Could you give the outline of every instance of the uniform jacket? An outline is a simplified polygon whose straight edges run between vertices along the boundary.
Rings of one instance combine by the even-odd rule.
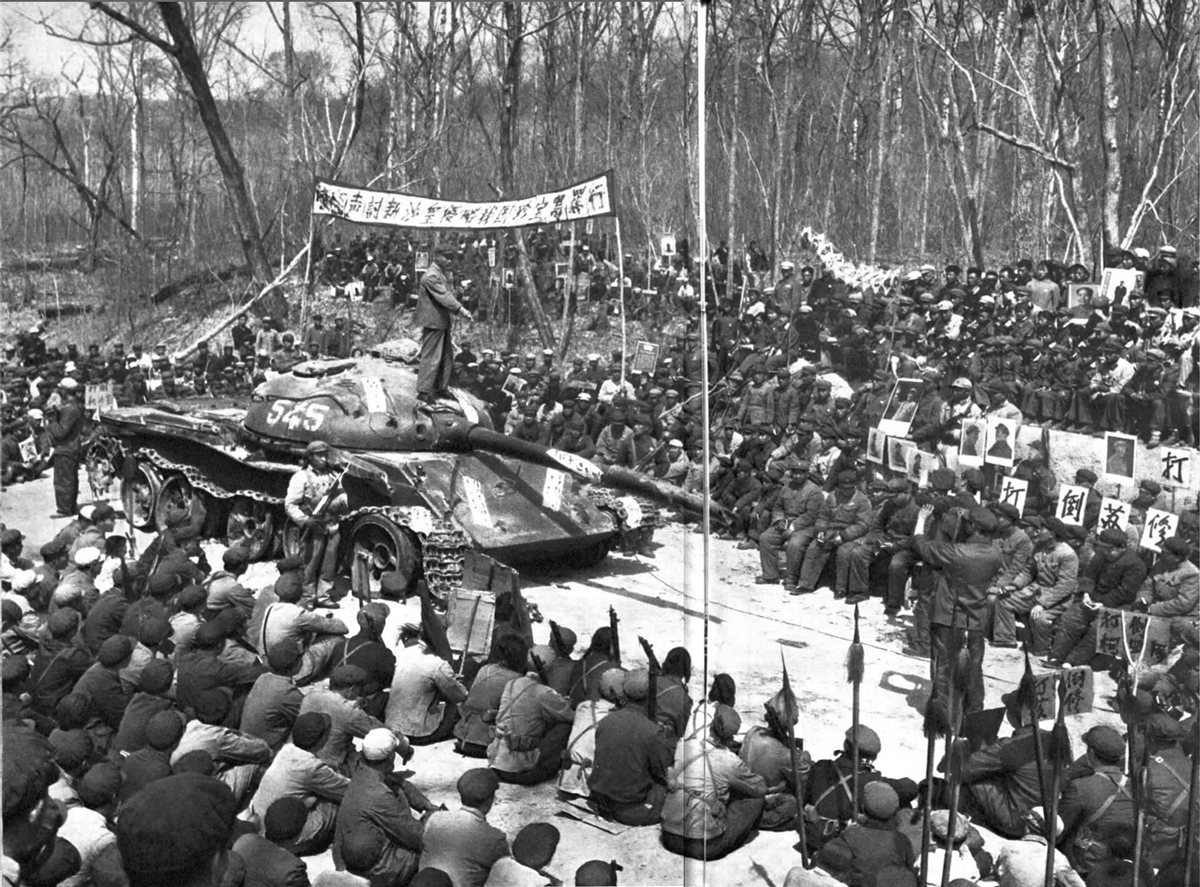
[[[353,739],[362,738],[373,729],[383,726],[380,721],[366,712],[354,702],[344,697],[335,690],[317,687],[305,695],[300,710],[301,715],[314,711],[329,715],[331,722],[330,733],[324,745],[318,752],[318,757],[335,768],[344,767],[353,748]]]
[[[440,724],[447,704],[456,705],[468,699],[468,691],[457,679],[449,664],[438,656],[424,652],[419,645],[400,648],[384,719],[386,726],[394,732],[408,736],[423,737],[432,734]]]
[[[1078,556],[1068,544],[1060,541],[1049,548],[1037,550],[1029,567],[1019,575],[1012,584],[1021,589],[1034,583],[1038,588],[1038,604],[1047,609],[1064,606],[1077,591]]]
[[[496,719],[496,734],[488,749],[489,767],[507,772],[520,772],[531,769],[538,761],[538,744],[547,730],[556,723],[573,723],[574,716],[569,701],[549,687],[542,685],[538,679],[526,675],[514,679],[506,685],[502,694]]]
[[[264,740],[273,752],[277,752],[289,739],[291,730],[299,713],[303,697],[299,689],[291,678],[273,673],[265,673],[256,680],[243,704],[240,727],[244,733]]]
[[[913,537],[913,549],[930,565],[941,568],[942,572],[934,597],[931,618],[933,624],[948,626],[956,625],[971,630],[982,630],[987,614],[987,591],[992,586],[1001,566],[1001,553],[988,541],[970,541],[959,543],[940,541],[930,542],[923,533]]]
[[[305,862],[287,850],[257,834],[250,833],[240,836],[234,843],[232,848],[243,860],[245,867],[245,877],[242,887],[308,887],[309,881]]]
[[[299,798],[311,810],[320,800],[342,801],[350,780],[309,751],[302,750],[289,742],[282,747],[264,774],[250,805],[250,810],[262,818],[274,801],[287,797]]]
[[[1194,618],[1200,614],[1200,570],[1191,561],[1184,561],[1176,569],[1155,574],[1146,580],[1138,591],[1137,600],[1149,604],[1148,613],[1153,616]]]
[[[460,740],[477,745],[487,746],[493,740],[495,729],[494,724],[501,696],[506,685],[518,676],[515,672],[497,663],[488,663],[481,668],[473,680],[467,697],[460,706],[461,721],[455,726],[454,735]]]
[[[484,887],[493,864],[501,858],[510,854],[507,838],[502,831],[488,824],[484,815],[473,808],[463,807],[458,810],[434,812],[427,821],[422,841],[421,868],[437,868],[447,873],[456,887]]]
[[[355,774],[347,789],[337,816],[333,852],[335,864],[343,866],[340,852],[344,835],[360,834],[367,830],[382,838],[383,852],[381,858],[370,870],[371,879],[380,883],[394,883],[401,878],[405,881],[416,873],[425,825],[415,818],[404,791],[390,787],[381,774],[368,767],[361,767]]]
[[[840,533],[843,542],[852,540],[864,535],[870,527],[872,512],[872,506],[867,496],[857,489],[848,500],[842,502],[840,494],[836,492],[828,496],[823,503],[815,525],[818,532]]]
[[[414,315],[414,325],[425,328],[446,330],[450,328],[451,314],[461,309],[461,305],[451,292],[444,274],[436,260],[430,264],[420,280],[417,304]]]
[[[588,784],[592,792],[601,794],[619,804],[642,803],[654,784],[665,785],[667,772],[671,764],[671,756],[656,724],[647,717],[645,711],[640,705],[631,703],[605,717],[596,728],[594,763]]]
[[[1079,591],[1089,593],[1094,602],[1110,608],[1125,608],[1133,603],[1147,573],[1146,565],[1134,550],[1126,548],[1115,559],[1099,551],[1079,573]]]
[[[1014,527],[1006,537],[993,540],[993,544],[1001,553],[1001,569],[994,581],[995,585],[1002,587],[1014,583],[1017,577],[1028,568],[1033,556],[1033,544],[1024,530]]]
[[[687,743],[684,762],[681,766],[673,766],[667,776],[668,794],[662,810],[662,831],[692,839],[718,837],[724,833],[726,826],[726,808],[732,788],[749,797],[765,797],[766,784],[762,777],[750,770],[749,766],[730,750],[714,745],[708,738]]]

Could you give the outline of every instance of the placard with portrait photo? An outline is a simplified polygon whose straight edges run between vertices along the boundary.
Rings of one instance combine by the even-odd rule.
[[[1104,442],[1104,474],[1107,479],[1122,482],[1134,482],[1134,475],[1136,448],[1136,438],[1131,435],[1111,431],[1105,433]]]
[[[895,381],[878,427],[889,437],[903,437],[907,435],[915,414],[923,386],[922,379],[902,378]]]
[[[866,456],[867,461],[882,465],[884,461],[886,440],[886,435],[876,427],[868,428],[868,434]]]
[[[1005,467],[1012,467],[1014,460],[1014,445],[1017,437],[1018,421],[1001,417],[989,417],[987,421],[984,461],[989,464],[999,465]]]
[[[961,428],[958,452],[958,462],[961,467],[981,467],[984,463],[984,458],[987,422],[982,419],[963,419]]]
[[[1103,274],[1100,290],[1100,294],[1107,298],[1110,306],[1115,306],[1121,304],[1128,306],[1131,298],[1142,294],[1144,285],[1145,273],[1135,269],[1105,268]]]
[[[887,437],[888,468],[894,471],[907,474],[908,464],[907,454],[909,450],[916,450],[916,443],[902,438]]]

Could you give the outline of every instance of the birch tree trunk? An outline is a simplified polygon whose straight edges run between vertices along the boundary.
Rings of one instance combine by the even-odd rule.
[[[1119,109],[1119,98],[1115,79],[1113,51],[1114,29],[1111,21],[1108,0],[1093,0],[1093,4],[1099,48],[1097,72],[1101,95],[1100,99],[1102,151],[1104,162],[1104,182],[1102,208],[1104,242],[1115,246],[1121,242],[1120,219],[1120,203],[1122,184],[1122,173],[1120,149],[1117,134],[1117,116]]]

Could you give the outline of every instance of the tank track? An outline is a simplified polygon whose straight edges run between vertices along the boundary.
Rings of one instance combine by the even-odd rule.
[[[584,489],[587,496],[597,507],[611,512],[617,518],[621,532],[626,531],[629,514],[622,496],[607,488],[588,484]],[[643,515],[641,526],[650,529],[659,528],[663,523],[658,506],[646,498],[639,496],[633,496],[640,507]]]
[[[450,592],[462,587],[465,553],[472,549],[469,537],[451,520],[436,517],[429,509],[422,507],[392,506],[365,506],[346,513],[343,522],[352,522],[365,515],[379,515],[412,532],[420,543],[422,555],[422,570],[429,589],[437,598],[448,599]],[[274,506],[282,506],[283,499],[251,490],[229,490],[215,483],[194,467],[173,462],[152,449],[140,448],[134,457],[147,460],[162,470],[182,473],[194,487],[222,500],[242,496]]]

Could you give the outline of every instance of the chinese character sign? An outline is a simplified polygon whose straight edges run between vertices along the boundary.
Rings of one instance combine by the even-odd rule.
[[[1165,661],[1169,653],[1170,627],[1168,620],[1139,613],[1107,608],[1103,608],[1096,617],[1097,635],[1097,652],[1128,662],[1139,662],[1143,666],[1153,665]]]
[[[96,410],[103,410],[115,408],[115,400],[113,388],[113,383],[110,381],[102,384],[87,384],[85,390],[85,410],[89,412]]]
[[[1000,503],[1012,504],[1018,511],[1023,513],[1028,489],[1028,481],[1012,477],[1004,477],[1002,481],[998,496]]]
[[[1121,501],[1113,498],[1106,497],[1102,499],[1100,513],[1096,530],[1100,532],[1106,529],[1115,529],[1125,532],[1128,526],[1132,507],[1130,503]]]
[[[1179,519],[1178,515],[1156,509],[1151,508],[1146,511],[1146,521],[1140,541],[1141,547],[1156,552],[1160,552],[1162,543],[1176,534]]]
[[[1194,459],[1192,451],[1181,449],[1167,449],[1162,451],[1159,457],[1159,481],[1163,486],[1189,488],[1192,484]]]
[[[1076,526],[1082,526],[1087,494],[1087,487],[1064,484],[1060,486],[1059,501],[1056,511],[1056,516],[1066,524]]]
[[[1034,682],[1036,697],[1036,703],[1037,721],[1048,720],[1055,718],[1057,672],[1049,672],[1035,677]]]
[[[615,190],[612,170],[562,190],[521,199],[486,203],[441,200],[413,195],[348,186],[320,180],[316,183],[312,208],[314,214],[328,215],[354,222],[405,227],[434,228],[500,228],[550,224],[615,214]]]
[[[1059,672],[1060,686],[1060,698],[1065,716],[1089,713],[1093,710],[1093,699],[1094,695],[1093,676],[1091,668],[1087,666],[1063,669]]]

